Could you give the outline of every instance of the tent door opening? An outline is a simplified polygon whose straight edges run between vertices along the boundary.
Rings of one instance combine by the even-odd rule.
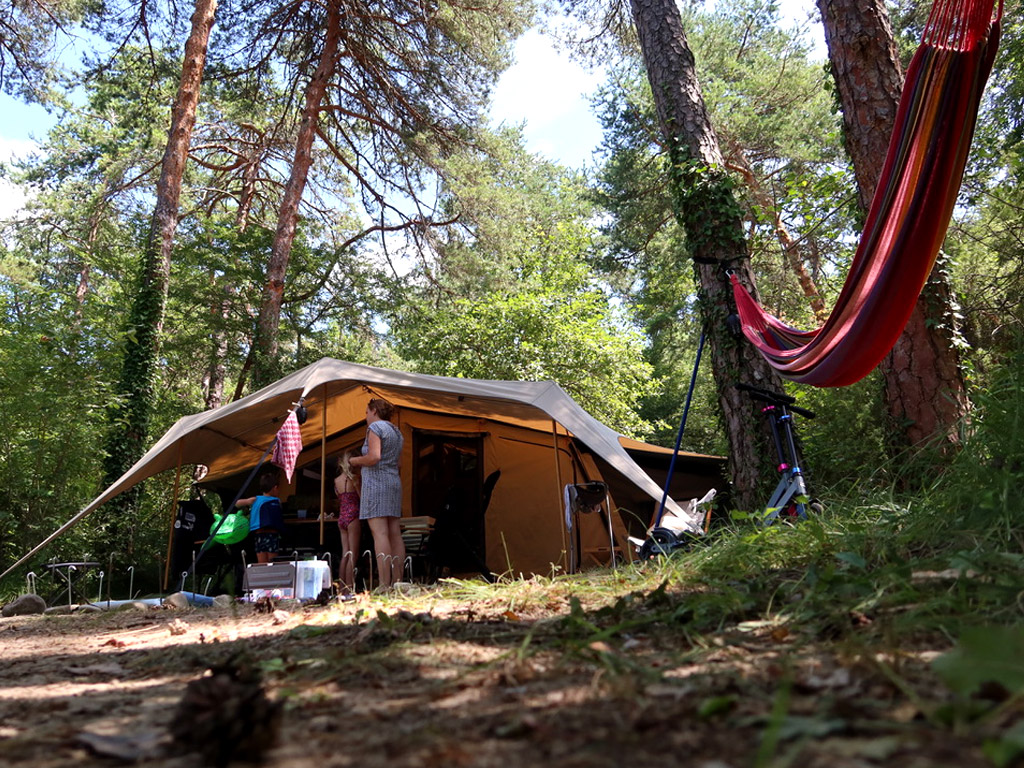
[[[414,480],[412,497],[413,515],[434,518],[433,528],[426,542],[424,556],[433,575],[476,573],[491,574],[486,564],[485,509],[483,487],[483,435],[415,430],[413,434]]]

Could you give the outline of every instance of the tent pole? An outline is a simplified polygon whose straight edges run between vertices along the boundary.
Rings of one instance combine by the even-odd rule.
[[[615,542],[612,519],[612,509],[610,493],[607,489],[606,483],[605,505],[607,513],[608,529],[610,545],[610,563],[612,570],[617,570],[617,565],[615,551]]]
[[[556,497],[559,509],[562,509],[562,515],[564,515],[564,491],[562,487],[560,461],[557,428],[557,421],[552,418],[552,427],[553,445],[555,457],[556,483]],[[563,555],[566,559],[566,573],[570,567],[568,558],[569,554],[566,542],[566,526],[561,523],[560,528],[562,540],[562,547]]]
[[[325,485],[327,480],[326,475],[326,439],[327,417],[327,385],[325,381],[323,386],[322,403],[321,459],[321,470],[320,474],[321,478],[320,489],[320,524],[319,543],[322,548],[325,542],[325,521],[327,513],[326,506],[326,494]]]
[[[179,441],[179,448],[172,503],[170,509],[166,560],[164,569],[162,591],[167,591],[168,587],[171,562],[173,539],[174,525],[177,505],[179,497],[181,469],[182,465],[183,441]]]

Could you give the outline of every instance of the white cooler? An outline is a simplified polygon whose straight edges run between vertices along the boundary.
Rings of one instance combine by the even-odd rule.
[[[317,598],[323,589],[329,589],[331,585],[331,574],[328,562],[319,560],[310,560],[306,561],[297,561],[293,563],[296,567],[296,598],[302,600],[312,600]]]

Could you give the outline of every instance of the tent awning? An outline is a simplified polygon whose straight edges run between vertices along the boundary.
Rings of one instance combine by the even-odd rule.
[[[4,572],[4,576],[96,508],[155,474],[184,464],[205,465],[209,471],[207,479],[225,477],[254,466],[272,442],[289,411],[301,400],[308,410],[308,419],[302,427],[303,446],[309,447],[326,436],[339,433],[363,421],[367,399],[381,396],[402,409],[430,410],[490,420],[551,433],[553,429],[573,437],[652,499],[660,501],[663,491],[631,457],[626,449],[665,450],[623,437],[588,414],[555,383],[480,380],[446,377],[383,369],[325,357],[248,396],[223,407],[181,418],[123,475],[57,531]],[[670,498],[667,507],[677,508]]]

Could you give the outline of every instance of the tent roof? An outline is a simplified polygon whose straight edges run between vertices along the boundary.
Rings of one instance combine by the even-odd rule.
[[[619,436],[619,442],[627,451],[670,456],[675,453],[681,457],[687,457],[701,459],[709,459],[719,461],[723,460],[723,457],[713,456],[685,451],[681,450],[677,452],[670,448],[651,444],[623,436]]]
[[[206,480],[227,476],[255,465],[265,453],[290,410],[302,399],[309,416],[302,429],[304,447],[362,421],[367,398],[384,397],[399,407],[464,415],[549,432],[554,428],[577,439],[643,491],[659,502],[663,492],[624,449],[666,450],[625,438],[591,416],[555,383],[465,379],[397,371],[324,358],[224,407],[181,418],[124,474],[77,515],[32,552],[26,558],[94,509],[149,477],[182,464],[202,464],[210,468]],[[670,498],[666,506],[676,507]]]

